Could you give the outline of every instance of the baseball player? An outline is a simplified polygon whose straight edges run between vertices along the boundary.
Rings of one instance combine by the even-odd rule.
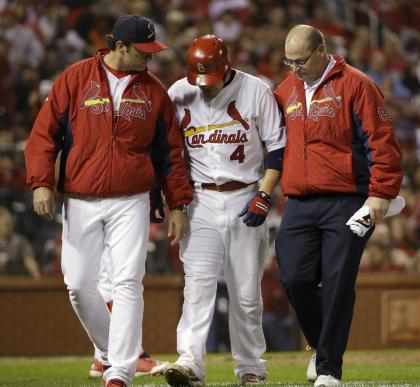
[[[152,53],[162,51],[166,46],[156,40],[153,23],[140,15],[126,15],[118,19],[113,28],[112,34],[107,36],[109,49],[99,50],[94,57],[81,61],[67,68],[54,84],[38,115],[25,150],[28,183],[32,186],[35,213],[50,219],[53,213],[54,164],[58,152],[62,150],[58,189],[66,194],[63,210],[62,269],[73,307],[88,335],[98,350],[105,369],[103,376],[106,387],[126,387],[134,376],[141,346],[143,305],[142,297],[149,228],[149,193],[155,182],[155,170],[159,176],[169,208],[169,234],[174,244],[183,236],[187,220],[182,208],[193,198],[183,153],[182,139],[176,124],[170,99],[159,80],[147,70],[146,63]],[[109,251],[113,277],[113,311],[111,316],[97,287],[101,255],[106,247]]]
[[[108,249],[105,249],[101,257],[100,270],[98,281],[98,289],[107,305],[108,309],[112,311],[113,300],[112,291],[112,277],[110,257]],[[149,375],[161,375],[169,363],[156,360],[151,358],[150,355],[141,348],[140,355],[137,361],[135,375],[135,377]],[[94,353],[94,357],[89,370],[89,376],[92,378],[102,377],[103,372],[103,368],[100,351],[95,346]]]
[[[267,228],[264,222],[270,207],[270,195],[278,180],[285,141],[281,118],[275,99],[268,86],[255,77],[232,68],[226,47],[222,40],[212,34],[196,38],[188,51],[188,75],[174,84],[168,92],[175,105],[178,122],[182,130],[191,172],[190,178],[195,190],[194,197],[188,211],[189,229],[180,244],[180,254],[185,273],[184,302],[182,316],[177,329],[177,348],[180,358],[165,371],[165,378],[171,386],[204,386],[205,370],[204,366],[205,346],[214,309],[219,268],[223,265],[230,301],[229,319],[230,337],[233,357],[237,362],[234,373],[243,383],[254,384],[263,383],[266,377],[266,362],[260,358],[266,349],[261,323],[262,309],[260,284],[268,241]],[[267,151],[266,168],[264,173],[264,146]]]

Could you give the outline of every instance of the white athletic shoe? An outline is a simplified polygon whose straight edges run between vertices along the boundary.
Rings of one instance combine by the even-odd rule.
[[[315,383],[316,379],[317,379],[316,366],[316,351],[314,351],[309,362],[307,369],[307,379],[309,383]]]
[[[316,380],[314,384],[314,387],[338,387],[342,385],[342,382],[338,379],[337,379],[330,375],[319,375]]]

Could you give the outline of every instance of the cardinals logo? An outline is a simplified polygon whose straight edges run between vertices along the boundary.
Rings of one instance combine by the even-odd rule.
[[[147,113],[152,111],[152,104],[141,87],[139,83],[133,85],[129,92],[130,96],[121,99],[121,103],[119,107],[119,111],[114,111],[114,114],[120,116],[129,121],[133,118],[139,118],[145,120],[147,117]],[[108,97],[101,97],[101,88],[100,84],[94,81],[90,81],[89,87],[85,95],[80,104],[80,109],[89,109],[90,112],[96,115],[103,113],[112,114],[112,110],[110,100]]]
[[[190,148],[201,148],[206,144],[210,143],[227,144],[243,144],[248,142],[247,135],[240,130],[240,129],[235,132],[224,133],[223,128],[241,124],[247,131],[249,129],[248,118],[244,119],[242,117],[237,110],[235,106],[235,101],[233,101],[229,104],[228,113],[233,120],[228,122],[205,125],[197,127],[191,124],[192,119],[190,110],[184,107],[184,115],[180,123],[180,128],[183,132],[183,134],[186,144]]]
[[[335,111],[336,109],[340,109],[342,106],[342,100],[341,96],[337,96],[334,91],[332,87],[332,81],[323,86],[322,92],[325,98],[316,100],[316,99],[312,100],[308,117],[309,118],[318,123],[320,116],[334,118],[336,114]],[[332,101],[332,104],[328,103]]]
[[[89,87],[83,99],[80,104],[80,109],[90,109],[90,112],[97,115],[103,113],[103,112],[107,113],[111,113],[110,102],[109,98],[105,98],[100,96],[101,90],[100,84],[94,81],[90,81]]]
[[[342,107],[341,96],[336,96],[334,91],[332,87],[332,81],[328,82],[323,88],[323,91],[324,95],[328,100],[332,101],[336,108],[340,109]]]
[[[147,97],[145,93],[141,87],[139,83],[135,83],[130,91],[136,98],[123,98],[121,102],[120,109],[118,114],[124,118],[128,121],[130,121],[131,117],[138,118],[145,120],[147,117],[147,113],[152,111],[152,106],[151,101]]]
[[[378,115],[379,118],[383,121],[388,121],[389,119],[388,114],[385,108],[383,107],[377,107]]]
[[[138,101],[143,103],[146,111],[149,112],[151,112],[152,108],[152,106],[151,102],[147,97],[145,93],[138,82],[132,87],[133,92],[137,98]]]
[[[156,35],[155,30],[155,28],[153,24],[151,23],[148,24],[148,28],[150,32],[149,36],[148,34],[148,39],[150,39]]]
[[[205,73],[206,71],[206,70],[205,66],[201,63],[197,63],[197,71],[200,73]]]
[[[302,103],[298,101],[298,93],[296,89],[296,87],[294,87],[290,96],[288,100],[287,105],[286,113],[289,117],[290,119],[294,120],[299,117],[303,117]]]
[[[228,115],[235,120],[239,121],[241,123],[245,130],[249,130],[249,126],[248,122],[244,119],[243,119],[241,115],[237,109],[235,105],[236,100],[235,102],[235,100],[229,103],[227,110]]]
[[[180,125],[180,129],[183,131],[188,128],[189,123],[190,125],[191,119],[191,114],[189,109],[185,108],[184,109],[184,116],[181,121]]]

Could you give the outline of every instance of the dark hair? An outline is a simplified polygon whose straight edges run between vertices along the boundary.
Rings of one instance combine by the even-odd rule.
[[[107,42],[108,48],[113,51],[116,49],[116,44],[119,40],[115,38],[112,34],[107,34],[105,37],[105,38]],[[128,47],[131,45],[128,43],[123,42],[124,45]]]

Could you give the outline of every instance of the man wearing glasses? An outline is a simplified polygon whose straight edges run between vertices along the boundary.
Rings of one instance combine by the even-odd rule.
[[[286,121],[287,138],[281,184],[283,192],[288,198],[276,242],[276,254],[281,270],[281,278],[290,302],[294,309],[309,346],[315,350],[308,367],[308,380],[315,383],[315,387],[341,386],[342,363],[351,324],[355,298],[355,283],[361,256],[373,229],[363,237],[358,237],[346,225],[347,220],[364,204],[370,208],[370,220],[372,224],[386,213],[391,199],[397,196],[402,179],[401,154],[385,109],[383,96],[377,85],[360,71],[346,64],[342,57],[327,54],[324,36],[319,30],[307,25],[297,25],[287,34],[285,45],[285,63],[291,70],[285,80],[276,88],[275,95]]]

